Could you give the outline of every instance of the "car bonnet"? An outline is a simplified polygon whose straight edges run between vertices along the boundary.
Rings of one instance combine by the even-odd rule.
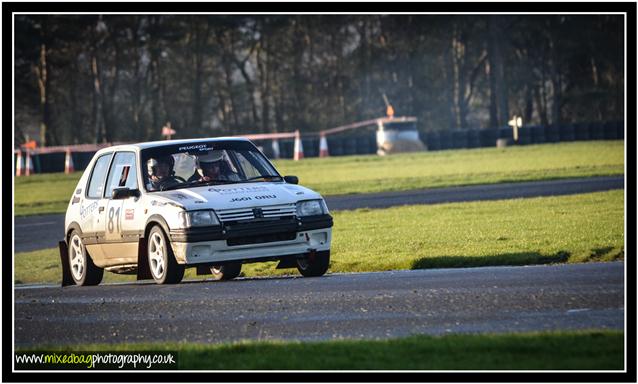
[[[219,210],[295,203],[301,200],[322,198],[319,194],[302,186],[291,184],[262,182],[258,183],[247,183],[224,185],[205,186],[185,189],[157,192],[157,195],[172,201],[188,210],[205,209],[214,209]]]

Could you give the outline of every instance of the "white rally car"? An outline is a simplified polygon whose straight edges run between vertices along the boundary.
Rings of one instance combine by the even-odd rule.
[[[323,199],[318,193],[298,185],[296,176],[281,176],[272,164],[249,140],[237,138],[177,140],[114,146],[99,150],[86,168],[70,200],[65,217],[65,237],[59,244],[63,270],[63,285],[98,285],[101,281],[105,270],[116,273],[137,274],[138,279],[152,278],[159,284],[180,283],[186,267],[197,267],[197,274],[212,274],[215,279],[228,280],[239,276],[243,262],[279,261],[277,268],[297,268],[303,276],[321,276],[327,271],[330,258],[331,230],[333,220]]]

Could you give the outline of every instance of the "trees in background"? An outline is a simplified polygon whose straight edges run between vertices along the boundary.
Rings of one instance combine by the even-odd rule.
[[[160,139],[161,128],[169,122],[182,138],[296,130],[308,132],[384,115],[385,107],[382,95],[387,95],[398,115],[416,115],[421,131],[482,128],[504,126],[513,113],[524,117],[526,124],[553,124],[589,121],[622,120],[624,111],[623,20],[621,15],[191,15],[15,15],[15,125],[17,142],[29,136],[44,145]]]

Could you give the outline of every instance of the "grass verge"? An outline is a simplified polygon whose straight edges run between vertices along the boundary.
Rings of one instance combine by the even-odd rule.
[[[471,267],[494,265],[517,265],[618,260],[624,258],[624,190],[609,191],[567,196],[476,202],[407,206],[373,210],[362,209],[358,210],[334,212],[332,251],[330,272],[362,272],[407,269]],[[15,254],[15,282],[26,283],[59,282],[61,274],[59,255],[56,248]],[[243,265],[242,273],[247,276],[266,276],[298,273],[292,269],[277,270],[274,262]],[[104,282],[133,281],[136,276],[118,275],[106,272]],[[196,275],[194,269],[188,269],[184,278],[208,278]]]
[[[401,154],[383,157],[372,155],[306,159],[297,162],[289,160],[276,161],[276,166],[284,174],[298,175],[301,184],[326,195],[365,193],[467,185],[577,177],[602,176],[624,173],[624,141],[589,141],[496,148],[465,149]]]
[[[288,342],[278,341],[256,342],[240,342],[228,344],[161,343],[145,344],[94,344],[66,347],[55,347],[46,350],[71,352],[92,351],[116,352],[133,351],[177,351],[178,369],[205,370],[620,370],[624,369],[624,336],[622,332],[607,330],[488,335],[473,335],[417,336],[385,340],[347,340],[316,342]],[[19,352],[29,351],[20,348]]]
[[[282,174],[299,176],[301,184],[319,192],[324,196],[331,195],[393,191],[466,185],[579,177],[616,175],[624,173],[624,141],[588,141],[511,147],[468,149],[400,154],[383,157],[374,155],[321,158],[309,158],[302,161],[276,160],[275,165]],[[64,213],[77,182],[81,176],[81,171],[71,174],[42,174],[15,179],[15,216],[51,213]]]

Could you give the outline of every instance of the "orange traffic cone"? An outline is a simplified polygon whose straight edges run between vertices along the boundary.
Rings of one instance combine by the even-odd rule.
[[[32,159],[29,151],[27,149],[26,154],[26,155],[25,175],[29,177],[31,173],[34,173]]]
[[[272,143],[273,157],[273,158],[278,159],[280,158],[280,150],[279,146],[278,141],[277,139],[273,139]]]
[[[294,153],[294,160],[298,161],[304,158],[303,149],[303,145],[301,140],[299,131],[297,129],[295,132]]]
[[[22,176],[24,172],[24,161],[22,155],[22,151],[20,150],[18,150],[16,160],[16,176]]]
[[[65,165],[65,173],[67,174],[75,172],[74,167],[72,156],[70,149],[67,148],[66,152]]]
[[[319,157],[328,157],[329,155],[327,140],[324,134],[321,134],[320,139]]]

